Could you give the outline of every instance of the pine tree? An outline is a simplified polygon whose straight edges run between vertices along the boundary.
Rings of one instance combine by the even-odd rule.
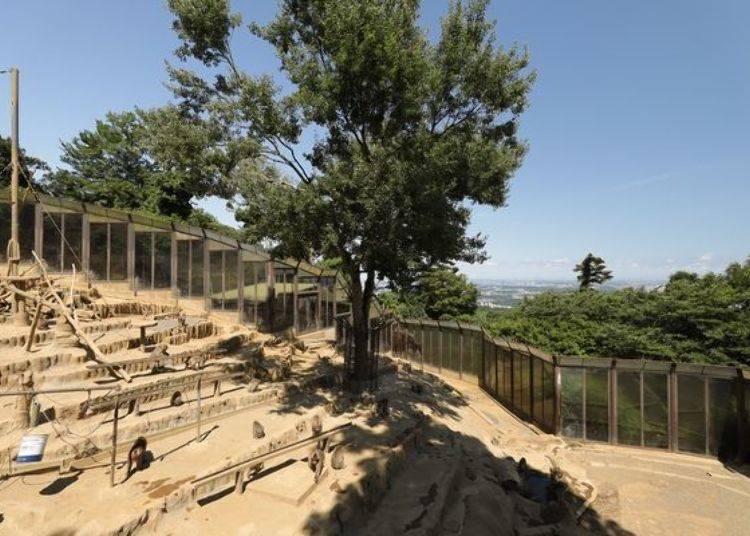
[[[578,279],[581,291],[591,289],[594,284],[601,284],[613,278],[611,271],[606,269],[606,264],[602,258],[589,253],[580,264],[576,265],[574,271],[579,272]]]

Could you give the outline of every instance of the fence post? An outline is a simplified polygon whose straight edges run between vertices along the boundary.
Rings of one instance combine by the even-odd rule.
[[[458,319],[456,319],[456,324],[458,329],[459,345],[458,343],[459,349],[459,378],[463,380],[463,365],[464,343],[464,339],[463,330],[460,323]]]
[[[554,393],[554,430],[555,434],[560,435],[562,432],[561,412],[562,392],[562,370],[559,364],[559,359],[557,356],[553,355]]]
[[[749,422],[750,417],[747,413],[747,404],[744,381],[743,373],[742,369],[738,367],[736,385],[737,383],[738,427],[738,439],[737,460],[746,461],[750,456],[750,422]]]
[[[618,444],[617,429],[617,359],[612,359],[610,363],[609,376],[609,392],[609,442],[612,444]]]
[[[424,326],[421,319],[420,320],[421,345],[420,352],[420,367],[423,372],[424,369],[424,359],[425,339],[425,335]]]
[[[677,418],[677,406],[678,402],[677,383],[676,364],[672,362],[668,375],[668,443],[670,451],[677,451],[678,447],[677,435],[677,429],[678,425]]]
[[[439,374],[442,374],[443,362],[443,348],[444,350],[443,341],[443,334],[442,327],[439,320],[437,320],[437,328],[439,336],[438,353],[439,356],[438,367]]]
[[[115,487],[115,473],[116,455],[117,443],[118,427],[119,415],[120,397],[118,393],[115,400],[115,404],[113,424],[113,429],[111,453],[110,468],[111,472],[110,477],[110,486]]]
[[[196,405],[196,441],[200,441],[201,419],[201,392],[202,372],[198,378],[197,382]]]

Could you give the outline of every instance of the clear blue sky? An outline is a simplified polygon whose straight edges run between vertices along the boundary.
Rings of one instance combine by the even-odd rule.
[[[472,229],[488,235],[489,263],[463,269],[474,278],[572,278],[572,265],[590,250],[604,257],[621,279],[659,279],[675,269],[717,270],[750,254],[750,4],[747,0],[604,2],[600,0],[493,0],[490,15],[498,20],[500,42],[528,44],[538,76],[529,111],[522,119],[522,132],[532,145],[529,156],[513,182],[508,206],[498,211],[476,208]],[[22,145],[54,165],[59,163],[59,141],[69,139],[108,111],[160,105],[168,101],[163,64],[176,45],[165,1],[153,0],[29,0],[3,3],[0,39],[0,67],[16,65],[22,70]],[[236,57],[251,72],[277,72],[278,65],[269,47],[243,32],[235,37]],[[275,12],[275,1],[234,1],[246,20],[267,21]],[[445,2],[426,0],[422,22],[433,36]],[[224,220],[233,220],[219,201],[202,202]],[[9,119],[6,105],[1,105],[0,132],[7,136]],[[0,101],[8,102],[7,80],[0,78]]]

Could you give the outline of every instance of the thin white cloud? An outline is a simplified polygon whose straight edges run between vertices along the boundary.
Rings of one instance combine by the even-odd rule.
[[[623,183],[613,187],[612,190],[617,192],[621,192],[638,188],[648,185],[665,181],[675,177],[675,173],[663,173],[655,175],[646,178]]]

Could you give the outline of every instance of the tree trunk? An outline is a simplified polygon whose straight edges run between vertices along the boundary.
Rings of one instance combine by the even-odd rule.
[[[354,340],[354,366],[353,375],[350,379],[354,390],[361,390],[365,383],[371,381],[374,368],[370,362],[369,345],[369,313],[372,296],[372,285],[368,274],[368,280],[363,287],[359,277],[359,271],[356,269],[356,277],[351,278],[352,325]]]

